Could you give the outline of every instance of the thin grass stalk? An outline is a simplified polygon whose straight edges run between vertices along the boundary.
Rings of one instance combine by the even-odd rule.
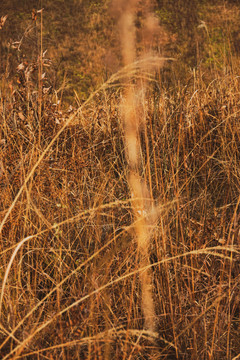
[[[139,137],[140,129],[140,120],[138,114],[138,106],[136,102],[136,98],[137,86],[131,82],[131,78],[129,75],[128,80],[128,84],[126,87],[122,107],[125,135],[125,150],[129,171],[128,181],[131,192],[131,197],[139,201],[132,201],[132,209],[135,221],[135,235],[138,248],[139,267],[146,267],[150,264],[149,253],[150,234],[149,229],[152,225],[153,206],[146,181],[141,177],[141,146]],[[122,51],[124,65],[127,66],[135,61],[136,57],[135,48],[135,34],[134,17],[139,1],[137,0],[131,0],[126,4],[122,1],[122,15],[119,23],[120,27]],[[142,297],[142,311],[144,318],[145,328],[149,330],[154,331],[156,327],[154,303],[152,287],[152,271],[149,269],[139,274],[140,278]],[[146,122],[146,117],[143,116],[142,122]],[[144,124],[143,128],[146,128],[146,124]]]

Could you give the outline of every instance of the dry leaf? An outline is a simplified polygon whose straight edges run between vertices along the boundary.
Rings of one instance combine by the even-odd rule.
[[[19,112],[18,114],[19,118],[23,121],[25,120],[25,117],[22,112]]]
[[[2,16],[0,20],[0,31],[2,29],[7,19],[8,15],[4,16]]]

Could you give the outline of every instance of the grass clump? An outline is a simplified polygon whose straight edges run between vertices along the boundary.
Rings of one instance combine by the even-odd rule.
[[[238,75],[232,70],[227,73],[212,70],[211,76],[205,76],[200,66],[192,75],[187,85],[181,83],[169,89],[160,84],[162,69],[151,72],[144,66],[157,60],[151,56],[130,64],[115,74],[84,102],[76,98],[77,106],[63,106],[61,91],[47,90],[46,80],[38,77],[45,62],[42,55],[36,66],[36,77],[25,77],[32,64],[23,64],[19,71],[24,77],[22,82],[11,83],[5,73],[1,78],[0,123],[1,147],[0,177],[1,185],[0,208],[1,223],[0,258],[2,284],[0,298],[0,351],[2,359],[163,359],[237,359],[240,352],[239,339],[239,155],[240,142],[238,121],[240,84]],[[135,85],[134,96],[138,104],[135,111],[140,121],[135,135],[138,142],[137,163],[131,164],[126,147],[126,128],[121,120],[130,84]],[[142,307],[143,279],[145,273],[151,274],[151,295],[154,306],[154,327],[146,327],[146,310]],[[151,235],[147,248],[147,255],[143,262],[136,243],[136,228],[139,238],[143,232]],[[141,182],[141,198],[133,196],[129,175],[132,171]],[[138,211],[139,203],[145,206],[150,197],[154,210],[154,222],[150,221],[151,212]],[[144,83],[144,92],[136,86]]]

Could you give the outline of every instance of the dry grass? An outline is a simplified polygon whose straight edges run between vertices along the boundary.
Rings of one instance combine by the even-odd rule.
[[[236,73],[216,74],[212,81],[205,81],[200,67],[189,83],[167,90],[160,86],[161,70],[151,74],[145,64],[156,65],[159,59],[151,57],[127,65],[76,109],[63,109],[57,94],[44,94],[26,82],[14,87],[2,76],[0,90],[1,148],[0,179],[1,183],[0,212],[1,217],[0,270],[2,282],[0,300],[0,352],[3,359],[237,359],[240,352],[239,337],[240,324],[239,261],[239,163],[240,131],[239,127],[240,81]],[[134,132],[138,135],[137,162],[132,167],[126,147],[128,134],[122,121],[123,101],[129,93],[129,79],[136,84],[144,84],[144,92],[134,87],[134,99],[138,93],[137,116],[145,119]],[[151,322],[144,331],[147,309],[142,308],[143,274],[153,276],[150,297],[154,307],[154,329]],[[152,239],[144,245],[147,261],[140,261],[137,247],[133,239]],[[135,166],[139,169],[135,180],[129,181],[129,174]],[[132,186],[137,194],[132,197]]]
[[[128,183],[131,191],[132,205],[132,210],[134,217],[134,225],[133,227],[135,234],[134,240],[136,241],[138,249],[136,262],[139,261],[139,266],[147,268],[150,263],[149,253],[149,249],[151,242],[151,231],[155,224],[157,219],[157,215],[154,205],[153,199],[150,195],[147,182],[142,175],[143,170],[141,160],[141,142],[140,138],[143,133],[147,131],[146,124],[146,117],[144,112],[145,92],[146,85],[143,81],[134,83],[130,77],[128,80],[122,101],[122,114],[124,126],[125,150],[126,157],[128,164]],[[134,21],[137,10],[138,1],[132,0],[127,3],[121,2],[123,8],[121,14],[119,21],[119,33],[122,34],[121,39],[122,56],[125,66],[133,65],[136,60],[136,31]],[[154,332],[156,325],[156,318],[152,287],[153,279],[153,275],[150,268],[139,274],[141,286],[141,305],[146,329]],[[148,145],[147,147],[147,159],[148,165],[150,160],[149,156]]]

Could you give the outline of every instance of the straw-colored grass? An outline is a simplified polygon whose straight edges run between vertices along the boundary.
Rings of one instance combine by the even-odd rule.
[[[0,259],[1,290],[0,297],[0,359],[199,359],[238,359],[240,354],[239,275],[240,244],[239,235],[239,164],[240,130],[239,120],[240,86],[239,77],[232,71],[227,74],[211,71],[214,79],[205,81],[200,67],[189,82],[172,89],[165,89],[160,83],[163,60],[151,55],[136,59],[133,43],[133,54],[122,69],[114,75],[76,109],[63,109],[56,94],[40,94],[41,111],[38,96],[40,92],[20,84],[14,87],[2,76],[0,90],[0,144],[1,148],[0,179],[1,186],[0,205],[1,226]]]

